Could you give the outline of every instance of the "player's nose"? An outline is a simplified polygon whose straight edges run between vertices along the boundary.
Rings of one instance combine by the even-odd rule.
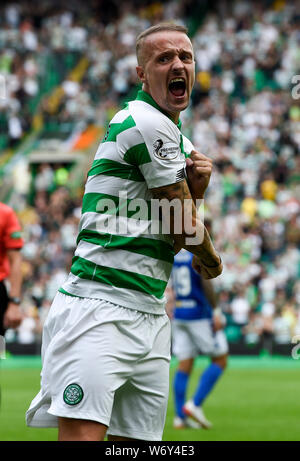
[[[184,68],[184,64],[178,55],[175,55],[172,64],[172,69],[176,71],[181,70],[185,69]]]

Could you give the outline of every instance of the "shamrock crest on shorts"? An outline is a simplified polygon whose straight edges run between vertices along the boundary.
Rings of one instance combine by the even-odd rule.
[[[63,395],[63,399],[66,404],[71,405],[75,405],[79,403],[80,403],[83,398],[84,394],[82,389],[81,386],[75,383],[72,383],[65,388]]]

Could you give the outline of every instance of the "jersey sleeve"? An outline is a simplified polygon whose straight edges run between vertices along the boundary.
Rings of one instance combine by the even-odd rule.
[[[147,154],[147,161],[139,165],[140,170],[143,175],[149,189],[173,184],[184,179],[184,173],[185,157],[181,147],[181,139],[180,132],[176,125],[167,117],[155,110],[148,110],[146,115],[137,116],[135,121],[142,138]]]
[[[183,135],[182,136],[182,140],[183,150],[186,157],[189,157],[191,153],[191,151],[195,149],[194,146],[190,140]]]
[[[19,249],[23,247],[24,242],[21,236],[21,227],[17,217],[13,210],[9,210],[7,213],[6,222],[6,226],[4,231],[3,240],[4,246],[7,250],[12,249]]]

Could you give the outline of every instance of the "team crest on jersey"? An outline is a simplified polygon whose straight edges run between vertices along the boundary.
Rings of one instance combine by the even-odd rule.
[[[174,159],[178,156],[179,152],[179,148],[177,145],[170,142],[165,143],[161,140],[163,139],[159,139],[155,141],[153,145],[154,149],[153,153],[157,158],[165,160],[170,160]]]
[[[63,399],[66,404],[71,405],[75,405],[79,403],[80,403],[83,398],[84,394],[82,389],[81,386],[75,383],[72,383],[65,388],[63,395]]]

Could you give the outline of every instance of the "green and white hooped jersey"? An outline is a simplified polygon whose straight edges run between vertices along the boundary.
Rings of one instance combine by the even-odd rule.
[[[149,94],[139,90],[137,99],[128,103],[125,108],[117,113],[110,122],[106,135],[100,144],[86,182],[76,251],[72,261],[71,273],[59,291],[74,296],[103,299],[122,306],[145,312],[159,314],[164,313],[164,292],[169,279],[174,259],[173,240],[167,233],[163,234],[154,203],[150,189],[175,183],[184,179],[185,156],[189,154],[193,147],[189,140],[182,135],[179,128],[168,116],[164,114]]]

